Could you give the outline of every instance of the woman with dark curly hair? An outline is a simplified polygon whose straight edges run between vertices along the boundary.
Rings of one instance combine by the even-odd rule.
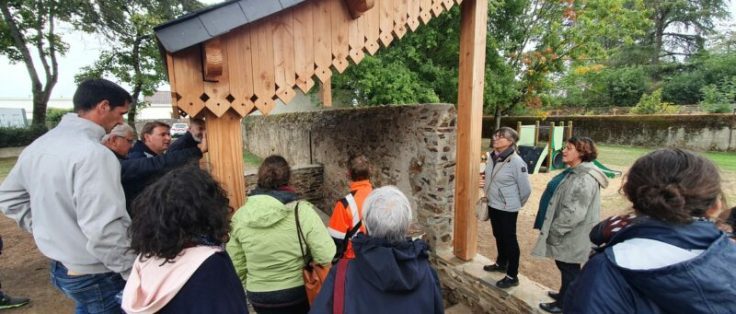
[[[228,239],[230,210],[225,192],[208,173],[194,166],[187,166],[170,172],[147,188],[133,203],[133,210],[137,213],[130,226],[131,248],[138,255],[123,293],[122,308],[129,313],[247,313],[245,294],[229,256],[223,251],[223,245]]]
[[[290,170],[288,163],[282,156],[273,155],[266,158],[259,168],[257,188],[250,193],[246,202],[233,216],[231,238],[227,245],[227,250],[234,263],[250,302],[257,313],[308,313],[309,307],[301,270],[305,265],[302,253],[310,255],[315,264],[329,265],[335,254],[335,245],[324,224],[310,203],[299,199],[294,189],[289,186]],[[303,240],[298,236],[297,223],[301,229]]]
[[[712,162],[691,152],[678,149],[660,149],[638,159],[628,171],[622,190],[633,205],[634,218],[622,224],[622,218],[605,220],[598,230],[603,232],[605,245],[592,256],[566,296],[564,313],[733,313],[736,308],[736,272],[732,269],[736,261],[736,247],[714,223],[722,208],[722,195],[720,175]]]
[[[535,256],[553,258],[561,274],[561,283],[559,292],[547,292],[555,302],[541,303],[540,308],[551,313],[561,313],[564,299],[569,284],[573,282],[580,272],[581,264],[587,261],[591,246],[588,236],[589,231],[600,219],[600,189],[608,186],[607,177],[592,163],[597,157],[597,150],[593,140],[587,137],[579,137],[575,136],[568,139],[565,147],[562,152],[564,162],[568,168],[551,180],[548,184],[541,198],[535,228],[540,229],[540,235],[532,253]]]

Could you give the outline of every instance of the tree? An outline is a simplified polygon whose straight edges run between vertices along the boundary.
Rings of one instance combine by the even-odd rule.
[[[120,81],[131,86],[133,102],[128,113],[128,124],[135,128],[135,119],[139,108],[146,105],[138,100],[141,95],[149,96],[154,94],[157,88],[166,78],[163,63],[153,32],[153,27],[184,13],[190,10],[195,10],[203,6],[197,1],[131,1],[107,0],[99,12],[105,15],[100,17],[104,22],[98,32],[104,36],[108,42],[107,49],[102,52],[99,58],[93,65],[85,67],[74,77],[78,82],[88,78],[98,78],[107,75],[111,75]]]
[[[489,2],[489,12],[484,95],[484,112],[496,114],[496,124],[500,125],[500,117],[512,111],[519,105],[537,106],[541,105],[544,94],[553,85],[552,76],[583,62],[599,62],[606,59],[620,45],[633,42],[636,36],[642,36],[648,23],[646,12],[640,0],[591,0],[585,1],[499,0]],[[335,89],[344,89],[357,97],[359,103],[373,104],[374,98],[361,96],[381,93],[390,89],[383,85],[394,78],[377,77],[375,67],[393,65],[392,74],[406,71],[417,74],[408,78],[403,85],[429,87],[442,102],[456,103],[459,24],[459,10],[455,9],[448,14],[441,16],[377,56],[382,62],[367,62],[351,69],[341,76],[336,77]],[[412,99],[411,92],[416,94],[416,88],[409,91],[392,90],[390,98],[394,100]],[[354,82],[369,81],[371,85],[370,90]]]
[[[715,20],[728,17],[728,13],[725,8],[727,3],[723,0],[652,0],[646,1],[646,5],[650,12],[650,18],[653,23],[653,28],[648,35],[652,53],[652,62],[657,65],[663,57],[689,56],[702,50],[705,45],[705,36],[715,33]]]
[[[77,12],[77,8],[85,6],[84,1],[72,0],[65,1],[43,0],[0,0],[0,9],[2,16],[0,23],[0,53],[6,56],[12,63],[24,63],[32,84],[31,88],[33,96],[33,110],[32,127],[45,128],[46,107],[52,91],[58,80],[58,57],[64,54],[68,48],[58,33],[57,26],[61,23],[70,23],[78,28],[83,28],[81,15]],[[40,60],[41,67],[39,71],[37,64]]]

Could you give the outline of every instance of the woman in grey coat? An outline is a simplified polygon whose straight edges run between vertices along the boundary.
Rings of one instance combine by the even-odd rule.
[[[495,284],[501,288],[507,288],[518,285],[518,272],[520,251],[516,235],[516,228],[518,213],[526,202],[531,192],[531,188],[528,176],[527,166],[523,159],[516,153],[516,143],[518,139],[518,133],[513,129],[503,126],[494,132],[492,144],[493,150],[485,169],[484,191],[487,198],[489,214],[498,254],[495,264],[485,266],[483,270],[505,272],[506,276]]]
[[[562,303],[569,284],[580,274],[581,264],[587,261],[592,245],[588,236],[590,229],[600,221],[600,189],[608,186],[608,181],[605,175],[591,162],[597,158],[597,150],[593,141],[587,137],[573,137],[567,140],[566,146],[563,150],[563,161],[568,167],[565,171],[551,180],[542,196],[537,220],[541,225],[541,232],[532,254],[536,256],[553,258],[561,274],[561,287],[558,293],[548,292],[555,301],[550,303],[541,303],[540,308],[551,313],[562,313]]]

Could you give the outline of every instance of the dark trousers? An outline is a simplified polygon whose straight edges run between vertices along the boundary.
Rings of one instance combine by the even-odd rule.
[[[561,274],[561,286],[559,292],[559,298],[557,301],[561,309],[565,298],[565,294],[571,283],[577,278],[581,271],[581,264],[571,263],[567,263],[555,260],[556,266],[560,270]]]
[[[520,251],[516,235],[516,229],[518,212],[509,212],[503,211],[489,207],[489,213],[493,234],[496,240],[497,254],[496,264],[507,267],[507,274],[509,277],[516,278],[518,274]]]

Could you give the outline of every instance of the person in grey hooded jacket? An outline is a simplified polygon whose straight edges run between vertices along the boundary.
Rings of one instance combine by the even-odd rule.
[[[605,175],[591,162],[597,158],[597,149],[592,139],[585,137],[573,137],[567,140],[566,146],[563,150],[563,161],[569,168],[565,170],[566,174],[562,177],[562,181],[557,185],[548,185],[548,189],[553,186],[554,190],[548,203],[540,205],[540,215],[544,216],[539,238],[532,252],[534,256],[553,258],[558,268],[561,272],[561,287],[558,293],[549,292],[549,296],[556,300],[550,303],[541,303],[540,307],[544,310],[551,313],[561,313],[565,292],[580,272],[581,264],[587,261],[592,245],[588,236],[590,230],[600,221],[600,189],[607,187],[608,181]]]
[[[519,137],[516,131],[506,126],[494,131],[492,145],[494,150],[491,154],[491,160],[486,163],[485,173],[484,190],[488,203],[489,216],[491,221],[493,234],[496,240],[497,258],[494,264],[484,266],[484,270],[506,272],[506,276],[495,284],[501,288],[508,288],[519,284],[517,276],[519,267],[520,251],[516,235],[517,218],[519,210],[523,207],[531,193],[531,187],[528,176],[527,166],[523,159],[516,153],[516,143]]]

